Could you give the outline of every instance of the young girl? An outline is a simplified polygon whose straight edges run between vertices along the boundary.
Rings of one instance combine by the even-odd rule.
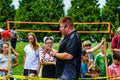
[[[8,58],[9,48],[9,44],[7,43],[2,43],[2,47],[1,45],[2,49],[2,54],[0,54],[0,76],[4,76],[8,75]],[[14,67],[18,65],[18,63],[14,55],[12,53],[10,56],[10,74],[13,74],[12,67]],[[13,80],[12,78],[11,80]],[[13,64],[12,65],[12,63],[13,63]]]
[[[56,59],[52,56],[51,57],[50,53],[51,50],[55,51],[57,50],[53,49],[54,38],[52,37],[44,37],[44,42],[45,46],[43,48],[41,52],[40,50],[40,64],[43,65],[42,73],[42,77],[47,78],[54,78],[55,76],[55,69],[56,61],[55,63]]]
[[[24,70],[23,75],[26,76],[35,77],[33,76],[37,75],[37,70],[38,72],[40,67],[39,62],[39,53],[41,49],[37,41],[37,39],[34,33],[30,33],[29,32],[28,37],[29,44],[25,46],[24,50],[26,54],[25,55],[24,68]]]

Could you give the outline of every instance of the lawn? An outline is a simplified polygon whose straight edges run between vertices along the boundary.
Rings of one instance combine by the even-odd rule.
[[[20,57],[18,58],[17,59],[19,63],[19,65],[12,70],[14,70],[14,74],[17,75],[22,75],[23,70],[24,58],[24,53],[25,55],[23,48],[24,50],[25,45],[29,44],[26,42],[18,42],[17,45],[16,50],[19,54],[20,52]],[[59,44],[60,43],[54,43],[54,47],[57,51],[58,50]],[[109,47],[107,51],[108,53],[112,54],[111,50],[110,49],[110,44],[109,42]],[[100,49],[98,50],[94,53],[95,57],[97,53],[98,54],[100,51]],[[92,47],[98,44],[99,43],[92,43]],[[39,43],[41,47],[43,44],[42,42]]]

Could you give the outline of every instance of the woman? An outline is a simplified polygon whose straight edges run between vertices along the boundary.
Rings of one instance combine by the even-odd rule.
[[[40,52],[40,64],[43,65],[42,73],[42,77],[45,78],[55,78],[55,68],[56,62],[55,64],[56,59],[50,55],[50,51],[52,50],[55,51],[57,50],[53,49],[54,38],[52,37],[44,37],[44,44],[45,44],[41,51]]]
[[[24,50],[26,54],[25,55],[24,68],[24,70],[23,75],[26,76],[35,77],[36,74],[37,76],[37,71],[39,71],[39,54],[40,50],[41,50],[39,45],[37,41],[37,39],[34,33],[30,33],[29,32],[28,37],[29,44],[25,46]]]

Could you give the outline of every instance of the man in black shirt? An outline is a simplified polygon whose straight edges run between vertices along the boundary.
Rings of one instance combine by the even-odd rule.
[[[63,36],[64,34],[64,38],[61,42],[59,48],[58,53],[51,51],[50,54],[55,57],[56,57],[57,61],[56,59],[56,73],[57,77],[61,80],[78,80],[79,75],[80,77],[80,72],[81,56],[81,41],[78,34],[74,29],[74,26],[71,18],[69,17],[64,17],[59,20],[60,26],[60,30],[62,34]]]

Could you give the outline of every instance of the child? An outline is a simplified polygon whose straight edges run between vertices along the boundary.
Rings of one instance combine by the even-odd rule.
[[[33,33],[28,33],[28,38],[29,44],[26,45],[24,49],[25,53],[24,66],[24,70],[23,74],[24,76],[35,77],[39,71],[40,67],[39,58],[39,53],[41,49],[37,41],[37,38],[35,34]]]
[[[102,38],[101,42],[97,45],[92,48],[91,47],[91,42],[88,40],[87,40],[83,42],[83,46],[85,50],[82,50],[82,54],[90,53],[89,54],[89,58],[88,67],[88,71],[94,64],[93,60],[94,62],[94,57],[93,52],[100,48],[104,42],[105,40],[105,38]]]
[[[93,65],[90,69],[90,73],[94,75],[92,78],[96,78],[99,77],[100,71],[100,70],[99,66],[97,66]]]
[[[83,55],[82,53],[82,58],[81,62],[82,60],[81,67],[81,78],[90,78],[94,77],[95,74],[92,74],[88,72],[88,68],[87,64],[88,62],[88,58],[89,54],[88,54]]]
[[[52,56],[49,54],[51,50],[56,51],[53,47],[54,42],[54,38],[51,36],[49,37],[44,37],[44,43],[45,45],[42,49],[39,54],[41,54],[39,56],[40,60],[40,64],[44,66],[42,70],[42,77],[45,78],[55,78],[55,74],[56,62],[56,58]]]
[[[8,30],[5,30],[1,32],[1,35],[2,39],[0,41],[0,50],[1,48],[1,44],[4,43],[10,43],[10,39],[13,37],[13,33],[12,35]],[[19,57],[21,55],[18,53],[11,47],[11,52],[17,57]]]
[[[102,45],[101,48],[101,52],[100,53],[96,55],[95,61],[95,65],[99,66],[101,71],[99,76],[101,77],[106,76],[106,68],[105,64],[106,66],[105,61],[105,56],[104,45]],[[113,61],[111,55],[107,53],[107,56],[108,66],[112,64]],[[106,48],[108,48],[108,43],[106,43]]]
[[[91,44],[90,40],[85,40],[83,43],[83,48],[86,50],[90,50],[91,48]],[[94,61],[94,56],[92,52],[89,53],[89,57],[88,68],[89,68],[93,65]]]
[[[113,56],[114,61],[108,68],[108,75],[111,76],[116,76],[120,75],[120,53],[114,53]]]
[[[83,43],[83,48],[86,50],[91,49],[91,44],[90,40],[85,40]],[[89,55],[90,60],[94,61],[94,54],[93,56],[92,51]]]
[[[8,58],[9,48],[9,44],[7,43],[2,43],[2,54],[0,54],[0,76],[4,76],[8,75]],[[18,63],[14,55],[12,53],[10,56],[10,74],[13,74],[12,67],[14,67],[18,65]],[[12,63],[13,61],[13,65]],[[12,78],[11,80],[13,80]]]

